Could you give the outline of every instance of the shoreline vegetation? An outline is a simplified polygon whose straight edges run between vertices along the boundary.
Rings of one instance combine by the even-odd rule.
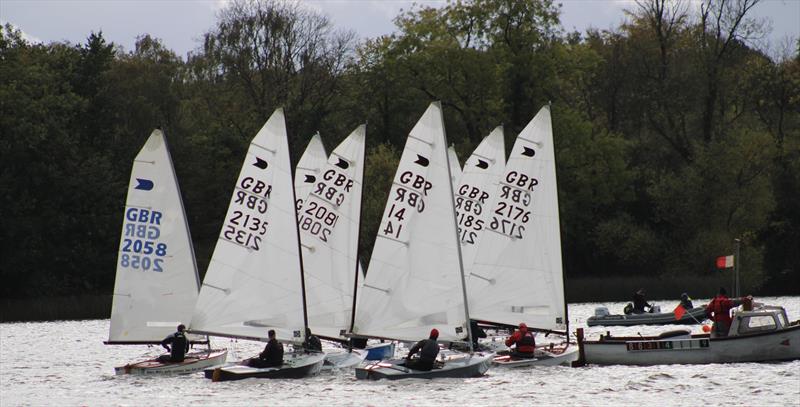
[[[603,278],[575,278],[566,280],[565,291],[568,303],[629,301],[633,292],[640,288],[645,288],[648,300],[661,306],[664,312],[670,311],[672,305],[677,304],[681,293],[686,292],[693,298],[712,298],[720,286],[730,289],[731,275],[721,273],[711,276],[677,276],[656,278],[646,277],[628,277],[618,276]],[[111,293],[101,295],[88,295],[18,299],[0,299],[0,322],[34,322],[63,320],[106,319],[110,317],[111,303]],[[777,288],[770,290],[763,289],[752,291],[748,284],[743,284],[742,295],[751,294],[755,296],[796,295],[789,287]]]

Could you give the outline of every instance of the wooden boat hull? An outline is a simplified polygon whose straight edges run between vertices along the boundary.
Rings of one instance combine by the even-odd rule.
[[[205,377],[215,382],[239,380],[250,378],[281,379],[297,379],[312,376],[318,374],[321,370],[324,361],[325,355],[321,353],[312,353],[310,354],[292,354],[284,356],[284,363],[280,367],[258,368],[248,366],[240,364],[230,364],[225,366],[212,369],[206,369],[204,372]]]
[[[546,350],[537,350],[534,358],[526,359],[521,359],[514,358],[509,355],[496,355],[493,360],[493,365],[496,366],[512,368],[538,366],[553,366],[564,365],[568,366],[574,361],[578,359],[578,346],[571,346],[558,353],[550,352]]]
[[[345,369],[354,367],[362,363],[367,355],[368,351],[359,349],[353,349],[352,351],[344,350],[340,350],[326,353],[322,370],[326,370]]]
[[[179,363],[165,362],[160,362],[156,359],[152,359],[134,363],[119,367],[115,367],[115,374],[120,375],[126,374],[143,375],[189,374],[200,371],[214,366],[218,366],[224,364],[227,356],[227,350],[223,349],[221,350],[216,350],[197,352],[192,352],[186,355],[185,360]]]
[[[462,378],[478,377],[483,375],[490,367],[494,354],[486,354],[476,353],[472,355],[465,355],[459,358],[452,358],[445,362],[444,366],[440,368],[435,368],[429,371],[424,371],[409,369],[404,366],[405,359],[392,359],[379,362],[375,362],[363,367],[356,368],[356,379],[363,379],[376,380],[385,379],[389,380],[408,379]]]
[[[647,325],[662,325],[677,324],[686,325],[699,324],[706,319],[705,307],[696,307],[686,311],[682,318],[676,320],[674,312],[662,313],[652,313],[621,315],[609,315],[600,317],[594,316],[587,319],[587,326],[624,326]]]
[[[595,341],[579,341],[584,360],[578,360],[578,366],[582,362],[590,364],[609,365],[707,364],[714,363],[769,362],[800,359],[800,326],[796,325],[776,331],[720,338],[711,338],[707,335],[686,335],[668,338],[650,337],[605,337]]]
[[[393,357],[395,352],[396,346],[394,342],[386,342],[367,346],[367,352],[366,360],[382,360],[389,359]]]

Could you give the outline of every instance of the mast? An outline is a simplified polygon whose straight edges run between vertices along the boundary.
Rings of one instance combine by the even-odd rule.
[[[308,317],[306,300],[305,285],[304,272],[303,257],[300,236],[296,206],[297,199],[294,184],[294,179],[295,173],[290,169],[294,167],[292,161],[292,155],[290,150],[289,153],[289,164],[292,189],[292,199],[294,210],[293,210],[295,230],[297,238],[298,260],[299,258],[300,271],[301,289],[303,308],[303,312],[304,330],[301,334],[301,338],[305,338],[304,343],[309,339],[305,337],[308,331]],[[288,133],[287,135],[287,145],[288,143]]]
[[[467,338],[470,354],[474,353],[471,326],[467,296],[466,284],[465,279],[463,261],[461,251],[461,240],[458,231],[458,226],[455,214],[455,207],[452,177],[449,160],[449,155],[445,146],[446,167],[448,172],[449,188],[450,191],[449,195],[454,216],[452,220],[454,224],[454,228],[459,265],[461,284],[468,337]],[[443,120],[443,114],[441,102],[433,102],[439,106],[442,129],[444,140],[444,145],[447,146],[446,133]]]
[[[358,253],[361,240],[360,228],[363,215],[363,202],[359,208],[359,219],[357,231],[356,248],[355,277],[353,291],[353,298],[351,310],[351,321],[349,331],[352,332],[354,327],[355,317],[357,302],[357,297],[359,276],[360,260]],[[365,171],[366,157],[366,128],[367,122],[364,125],[364,160],[362,163],[361,174],[362,172],[361,181],[362,184],[361,189],[361,197],[358,198],[363,201],[363,187]]]
[[[569,342],[569,321],[568,302],[566,299],[566,289],[564,289],[564,302],[565,334],[567,345]],[[561,271],[562,286],[566,288],[566,279],[565,274],[563,268],[563,249],[560,254],[562,258],[562,273]],[[556,168],[555,147],[555,143],[554,141],[555,137],[552,138],[553,158],[553,167]],[[556,186],[556,199],[557,197],[558,190],[557,185],[557,171],[554,171],[554,182]],[[552,102],[548,100],[548,110],[550,110],[551,116],[551,129],[552,127]],[[559,218],[559,233],[560,231],[560,215],[557,209],[557,214]],[[561,239],[561,235],[560,232],[558,238]]]

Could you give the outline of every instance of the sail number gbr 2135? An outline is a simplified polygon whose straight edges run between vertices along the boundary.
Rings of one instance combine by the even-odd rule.
[[[241,179],[233,196],[229,213],[222,230],[222,238],[230,242],[256,251],[260,249],[260,243],[268,228],[268,222],[263,219],[268,209],[268,199],[272,190],[272,186],[248,176]]]

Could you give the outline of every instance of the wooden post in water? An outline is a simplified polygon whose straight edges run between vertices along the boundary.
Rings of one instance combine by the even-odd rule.
[[[733,296],[740,297],[740,282],[739,278],[740,262],[740,248],[741,242],[738,238],[734,240],[735,242],[735,249],[734,266],[734,270],[735,282]]]
[[[578,328],[576,334],[577,341],[579,349],[579,356],[577,360],[572,362],[571,367],[581,367],[586,365],[584,347],[583,348],[584,334],[584,328]]]

